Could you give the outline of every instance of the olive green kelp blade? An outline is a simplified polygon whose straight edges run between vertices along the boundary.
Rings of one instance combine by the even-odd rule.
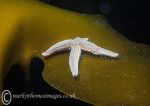
[[[15,63],[20,63],[28,69],[31,58],[37,56],[41,58],[45,63],[45,67],[43,73],[43,77],[46,82],[54,87],[59,90],[67,94],[74,94],[76,98],[83,100],[94,105],[103,106],[121,105],[140,106],[148,106],[150,103],[149,99],[150,97],[150,53],[150,47],[148,46],[131,42],[115,31],[99,16],[95,17],[82,14],[61,9],[51,6],[35,1],[28,1],[24,2],[15,0],[8,2],[0,1],[0,39],[1,43],[0,48],[0,66],[1,84],[0,89],[2,92],[2,86],[3,78],[6,76],[8,68]],[[72,38],[72,39],[77,37],[88,38],[92,42],[100,46],[115,52],[119,53],[119,57],[113,59],[94,56],[86,53],[83,53],[81,57],[79,71],[80,69],[80,75],[78,79],[73,78],[69,66],[69,51],[52,56],[47,58],[43,58],[40,54],[51,46],[56,43],[63,40]],[[26,71],[28,76],[29,71]]]

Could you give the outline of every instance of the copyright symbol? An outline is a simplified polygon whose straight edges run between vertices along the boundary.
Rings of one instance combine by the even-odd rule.
[[[4,90],[2,93],[1,97],[3,105],[4,104],[5,105],[9,105],[11,103],[12,97],[11,92],[8,90]]]

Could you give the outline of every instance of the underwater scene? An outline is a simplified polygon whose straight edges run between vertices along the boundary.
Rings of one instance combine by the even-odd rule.
[[[150,3],[145,0],[114,0],[116,1],[108,0],[0,0],[0,68],[0,106],[25,106],[29,105],[34,106],[95,106],[150,106],[150,25]]]

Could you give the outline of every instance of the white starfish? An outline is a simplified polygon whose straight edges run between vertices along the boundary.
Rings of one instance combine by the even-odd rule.
[[[78,37],[74,39],[70,39],[62,41],[57,43],[51,47],[46,51],[42,53],[42,57],[43,56],[45,57],[50,55],[56,52],[58,52],[64,50],[71,50],[70,52],[69,63],[71,71],[71,72],[73,76],[74,77],[78,76],[79,71],[78,70],[78,66],[81,53],[81,50],[92,53],[92,54],[97,55],[101,55],[111,57],[117,57],[118,55],[118,53],[113,52],[109,50],[107,50],[98,46],[93,43],[88,41],[88,38],[80,38]]]

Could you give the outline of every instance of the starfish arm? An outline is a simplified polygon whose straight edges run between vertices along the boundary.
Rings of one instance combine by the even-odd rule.
[[[57,43],[49,48],[49,49],[42,53],[42,57],[43,55],[45,57],[50,55],[56,52],[63,51],[61,50],[69,49],[71,45],[70,46],[72,39],[67,39],[69,40],[65,40]]]
[[[78,71],[79,65],[79,61],[81,53],[81,47],[79,46],[73,46],[71,49],[70,53],[69,62],[70,67],[72,75],[74,76],[72,77],[78,76],[79,70]]]
[[[111,57],[117,57],[118,55],[119,54],[112,51],[108,50],[98,46],[91,42],[87,41],[84,41],[80,43],[81,46],[84,51],[90,52],[96,55],[101,55]]]

